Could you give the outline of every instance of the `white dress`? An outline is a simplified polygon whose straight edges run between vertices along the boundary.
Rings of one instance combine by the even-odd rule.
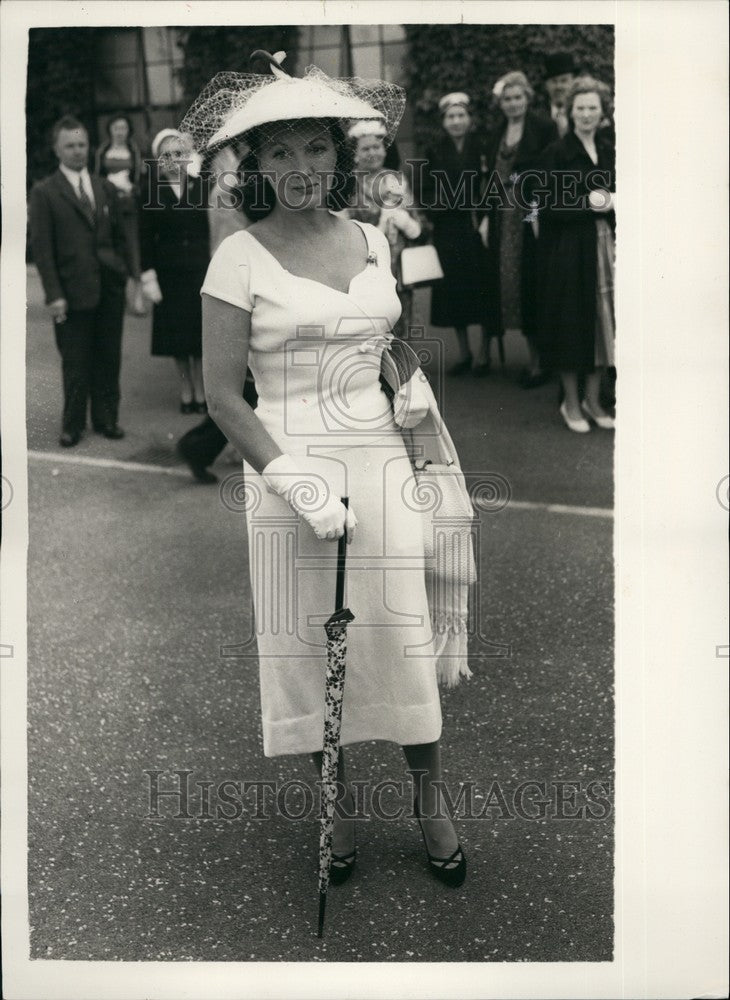
[[[257,415],[282,451],[295,457],[303,470],[322,475],[339,496],[347,496],[359,522],[348,550],[345,604],[356,617],[347,630],[347,662],[341,744],[381,739],[402,744],[428,743],[440,738],[441,714],[425,580],[421,512],[408,499],[412,468],[379,378],[381,354],[400,311],[386,237],[370,224],[359,224],[368,245],[368,262],[345,293],[288,271],[245,229],[226,238],[212,258],[202,292],[251,312],[249,363],[259,396]],[[309,526],[244,462],[250,570],[258,648],[264,751],[266,757],[322,750],[326,656],[324,623],[334,609],[336,542],[318,540]]]

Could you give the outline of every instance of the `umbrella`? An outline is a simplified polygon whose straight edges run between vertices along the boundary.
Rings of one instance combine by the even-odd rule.
[[[323,748],[321,782],[325,800],[321,820],[319,852],[319,904],[318,937],[323,937],[324,919],[332,856],[332,838],[337,791],[336,783],[345,677],[346,637],[347,626],[355,617],[348,608],[343,608],[345,575],[346,545],[346,532],[338,542],[335,610],[324,626],[327,638],[327,665],[326,669]],[[343,496],[342,502],[347,508],[349,499]]]

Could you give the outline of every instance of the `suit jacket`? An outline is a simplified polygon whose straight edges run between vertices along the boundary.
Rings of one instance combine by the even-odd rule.
[[[93,175],[91,179],[96,207],[94,223],[86,216],[76,193],[62,172],[58,170],[32,188],[30,200],[30,234],[33,258],[41,277],[47,302],[64,297],[70,310],[89,310],[98,307],[102,288],[102,276],[123,283],[130,271],[129,251],[118,212],[116,192],[109,182]]]

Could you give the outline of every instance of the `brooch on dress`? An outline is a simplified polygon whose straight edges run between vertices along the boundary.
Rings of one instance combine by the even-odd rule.
[[[378,261],[377,252],[373,250],[370,250],[367,256],[366,261],[366,265],[370,265],[373,264],[377,266]]]

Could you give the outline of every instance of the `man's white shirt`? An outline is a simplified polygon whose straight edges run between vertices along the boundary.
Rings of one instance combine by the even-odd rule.
[[[94,208],[96,208],[94,194],[88,169],[85,167],[80,171],[74,171],[62,164],[58,167],[71,184],[78,198],[79,192],[79,178],[80,178],[85,192]]]

